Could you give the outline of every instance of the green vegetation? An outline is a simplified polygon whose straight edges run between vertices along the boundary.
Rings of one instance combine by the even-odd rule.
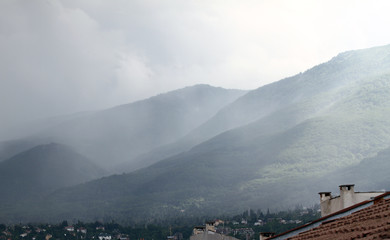
[[[43,240],[49,237],[52,239],[74,240],[79,239],[98,239],[99,236],[103,234],[108,235],[115,239],[123,238],[124,239],[165,239],[170,234],[170,230],[176,231],[179,230],[184,230],[187,236],[189,236],[189,228],[174,228],[162,227],[151,225],[129,227],[125,227],[113,222],[104,224],[99,222],[89,223],[78,222],[74,224],[70,224],[66,221],[64,221],[60,224],[55,225],[49,224],[34,224],[5,226],[1,234],[0,232],[0,237],[10,237],[13,239],[30,239]]]
[[[0,238],[5,237],[16,239],[34,238],[40,240],[50,236],[54,239],[65,239],[69,240],[78,239],[97,239],[98,235],[105,234],[109,235],[114,239],[120,238],[129,239],[143,239],[147,240],[156,239],[167,239],[167,236],[176,234],[184,239],[188,239],[192,233],[194,226],[204,225],[206,217],[198,218],[191,218],[185,217],[173,219],[172,221],[164,221],[152,223],[132,224],[121,225],[113,221],[103,223],[98,221],[87,223],[79,221],[70,222],[66,221],[56,224],[24,224],[8,225],[0,224]],[[294,210],[284,211],[273,213],[264,213],[260,210],[254,211],[252,210],[246,211],[241,214],[230,217],[218,217],[214,219],[222,219],[224,223],[216,227],[217,232],[233,236],[240,239],[258,239],[259,232],[271,232],[280,233],[314,220],[320,217],[317,205],[312,208],[306,208],[298,207]]]
[[[59,221],[63,219],[79,219],[83,221],[101,220],[107,222],[112,220],[127,223],[170,221],[179,217],[219,216],[223,214],[234,215],[246,209],[267,206],[272,210],[290,208],[298,203],[306,205],[318,202],[317,192],[351,181],[363,182],[365,187],[386,188],[387,179],[369,177],[375,175],[376,168],[368,168],[378,153],[390,146],[390,46],[343,53],[326,63],[317,66],[303,73],[260,88],[250,92],[217,113],[214,117],[185,137],[182,141],[199,140],[203,141],[189,150],[165,159],[153,165],[130,173],[110,176],[50,193],[43,200],[32,200],[23,204],[18,203],[0,208],[0,220],[15,222],[20,221]],[[378,168],[388,169],[387,161],[376,161]],[[175,147],[182,149],[179,141]]]

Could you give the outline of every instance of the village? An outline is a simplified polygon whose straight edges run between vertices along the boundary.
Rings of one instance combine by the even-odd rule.
[[[75,223],[68,223],[66,220],[59,224],[20,224],[7,226],[0,223],[0,239],[26,239],[37,240],[76,239],[121,240],[150,240],[155,239],[178,240],[189,239],[197,229],[199,233],[206,229],[225,236],[231,236],[238,239],[258,239],[260,232],[268,231],[281,232],[288,229],[311,221],[319,217],[319,206],[317,205],[311,208],[299,207],[290,211],[283,211],[276,213],[271,213],[268,209],[264,214],[261,210],[256,211],[249,209],[241,214],[231,217],[225,217],[222,221],[220,218],[210,221],[205,221],[203,226],[185,225],[187,226],[159,226],[153,225],[131,226],[126,227],[116,223],[102,223],[98,222],[90,223],[83,223],[79,221]]]
[[[194,225],[190,224],[188,219],[176,220],[166,225],[143,224],[128,226],[123,226],[115,222],[105,223],[100,222],[84,223],[79,221],[72,223],[65,221],[59,224],[24,224],[8,225],[0,224],[0,240],[24,239],[39,240],[75,239],[120,240],[182,240],[186,239],[195,240],[235,240],[239,239],[243,240],[258,239],[262,240],[269,239],[309,239],[315,235],[315,239],[323,235],[323,239],[330,239],[330,234],[340,236],[353,234],[357,236],[377,236],[389,233],[388,218],[390,211],[390,192],[379,191],[375,192],[356,192],[353,184],[339,185],[340,195],[334,195],[330,192],[319,192],[319,204],[309,207],[297,206],[294,210],[275,212],[248,209],[242,213],[231,217],[215,218],[211,220],[205,220],[200,224]],[[200,220],[196,219],[193,223]]]
[[[340,195],[334,195],[330,192],[319,192],[320,197],[321,217],[310,222],[302,224],[300,226],[283,231],[263,231],[254,237],[260,240],[269,240],[273,239],[278,240],[295,240],[316,239],[320,240],[331,239],[390,239],[390,233],[389,219],[390,213],[390,192],[382,191],[356,192],[354,184],[339,185]],[[194,228],[193,234],[189,240],[237,240],[238,238],[218,232],[216,228],[220,223],[218,222],[208,222],[204,227]],[[245,239],[252,239],[251,231],[244,231]],[[285,219],[279,219],[279,223],[285,223]]]

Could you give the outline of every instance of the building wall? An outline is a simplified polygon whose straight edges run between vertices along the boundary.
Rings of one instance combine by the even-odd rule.
[[[215,226],[212,224],[206,224],[206,231],[211,231],[216,232]]]
[[[364,201],[369,200],[372,198],[380,195],[384,193],[382,192],[366,192],[368,193],[364,192],[357,192],[359,193],[355,193],[355,197],[354,201],[356,202],[360,202]]]
[[[203,232],[205,233],[194,235],[193,234],[190,238],[190,240],[238,240],[238,239],[233,237],[220,234],[216,233],[210,234],[206,232]]]
[[[337,198],[334,198],[322,201],[321,204],[321,216],[323,217],[335,212],[340,211],[338,210],[342,209],[342,202],[340,197],[335,197]]]
[[[323,217],[338,211],[342,209],[347,208],[356,204],[364,201],[369,200],[374,197],[381,195],[384,192],[354,192],[354,185],[340,185],[340,196],[334,197],[320,193],[321,199],[321,216]]]

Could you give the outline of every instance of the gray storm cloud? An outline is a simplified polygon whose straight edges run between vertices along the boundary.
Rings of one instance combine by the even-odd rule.
[[[3,126],[10,125],[28,120],[66,113],[70,113],[84,110],[108,107],[122,102],[144,97],[137,92],[142,85],[139,81],[145,81],[149,77],[150,71],[138,57],[126,50],[126,45],[120,32],[102,29],[96,21],[91,18],[82,10],[73,8],[67,8],[55,1],[9,1],[2,4],[0,51],[1,51],[0,64],[1,85],[0,92],[1,97],[2,121]]]
[[[367,1],[299,1],[294,3],[287,1],[150,1],[84,1],[6,0],[0,2],[0,129],[1,139],[7,138],[6,132],[12,132],[12,127],[36,119],[88,110],[100,109],[137,100],[170,90],[199,83],[203,83],[230,88],[252,89],[297,73],[326,60],[342,51],[390,43],[390,33],[383,30],[390,24],[390,18],[386,12],[389,2],[379,1],[374,5]]]

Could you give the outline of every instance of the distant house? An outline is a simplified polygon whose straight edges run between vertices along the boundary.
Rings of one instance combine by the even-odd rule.
[[[258,220],[256,220],[258,221],[254,223],[254,226],[263,226],[264,224],[264,222],[260,219]]]
[[[241,235],[249,236],[250,237],[254,235],[254,230],[251,228],[240,228],[232,230],[234,231],[234,235],[240,234]]]
[[[283,219],[279,219],[279,223],[283,224],[287,224],[287,221]]]
[[[12,233],[10,231],[6,230],[2,232],[5,236],[12,236]]]
[[[209,221],[207,222],[206,223],[206,231],[214,233],[216,232],[216,228],[215,228],[216,226],[215,221]]]
[[[315,239],[341,239],[390,239],[390,192],[381,193],[379,196],[377,191],[364,194],[358,197],[354,196],[353,185],[340,185],[341,195],[338,200],[334,202],[337,207],[348,206],[338,211],[325,215],[319,219],[283,233],[273,236],[273,233],[267,233],[267,236],[260,234],[260,240],[278,240],[287,239],[292,240]],[[349,203],[371,195],[372,193],[377,196],[361,201],[349,207]],[[329,203],[330,209],[336,209],[336,207],[332,207],[332,202]],[[324,200],[322,195],[325,193],[320,193],[322,202]],[[344,193],[342,191],[353,191]],[[324,209],[328,211],[329,207]],[[346,203],[346,205],[341,205]]]
[[[117,239],[122,240],[129,240],[130,239],[129,236],[121,234],[117,237]]]
[[[183,236],[182,233],[176,232],[178,233],[173,234],[175,235],[169,236],[168,235],[167,240],[183,240]]]
[[[218,219],[214,221],[214,225],[217,226],[221,225],[222,224],[223,226],[224,222],[225,221]]]
[[[117,236],[117,239],[122,240],[129,240],[130,239],[128,235],[120,234]]]
[[[24,234],[20,234],[20,237],[24,238],[25,237],[29,234],[25,233],[22,233]]]
[[[105,233],[101,233],[101,235],[100,233],[98,237],[99,239],[100,240],[111,240],[112,238],[113,237],[109,234]]]
[[[82,227],[81,227],[77,229],[77,232],[85,234],[87,233],[87,229]]]
[[[74,227],[72,226],[68,226],[64,228],[66,229],[65,230],[70,232],[74,232]]]
[[[216,232],[216,228],[214,228],[222,222],[217,220],[218,221],[212,221],[206,222],[205,226],[198,226],[193,229],[193,234],[190,238],[190,240],[239,240],[233,237],[224,235]]]
[[[193,235],[203,234],[205,232],[206,228],[207,227],[201,226],[197,226],[193,228]]]

